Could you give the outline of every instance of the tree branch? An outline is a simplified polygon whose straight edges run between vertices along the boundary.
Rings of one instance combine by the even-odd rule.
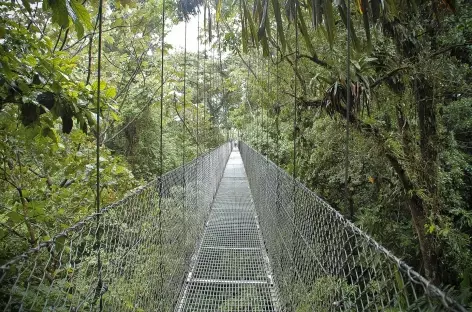
[[[370,89],[372,89],[376,87],[382,83],[384,81],[393,76],[400,71],[406,70],[407,69],[411,69],[411,66],[405,65],[407,66],[402,66],[391,71],[385,75],[375,81],[375,82],[370,85]]]
[[[315,56],[311,56],[303,54],[299,54],[298,58],[301,59],[301,58],[305,58],[310,60],[318,65],[322,66],[328,69],[330,69],[332,68],[329,64]]]
[[[52,52],[54,53],[60,40],[62,34],[63,28],[62,26],[59,31],[59,33],[55,44]]]
[[[185,128],[189,134],[192,138],[196,145],[198,142],[192,131],[189,128],[185,120],[181,117],[180,113],[179,113],[177,108],[177,104],[175,102],[174,109],[175,111],[181,121],[182,121]]]
[[[469,42],[457,44],[450,46],[444,48],[435,52],[430,55],[431,58],[441,54],[449,51],[455,48],[460,47],[466,46],[470,46],[472,45],[472,41],[469,41]]]
[[[0,223],[0,226],[2,226],[8,230],[8,232],[15,234],[17,236],[22,239],[26,241],[28,241],[28,238],[24,236],[13,228],[4,223]],[[7,237],[8,233],[2,237],[0,237],[0,241]]]
[[[236,47],[235,49],[242,62],[243,62],[246,67],[257,80],[257,76],[252,69],[247,63],[242,56],[240,51],[239,48]]]
[[[64,36],[63,41],[59,50],[60,51],[62,51],[64,47],[68,37],[68,35],[70,28],[67,28],[65,33]]]
[[[103,144],[112,140],[122,132],[134,122],[137,118],[141,116],[145,109],[149,107],[153,102],[154,96],[163,86],[166,82],[169,76],[167,76],[165,80],[161,83],[159,87],[150,98],[150,99],[138,113],[133,118],[130,122],[129,122],[112,136],[108,139],[103,139]],[[107,131],[106,129],[103,134],[104,136]]]

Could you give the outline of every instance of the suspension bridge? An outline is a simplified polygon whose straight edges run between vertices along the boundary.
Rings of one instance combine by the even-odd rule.
[[[347,220],[320,198],[265,157],[240,141],[239,148],[227,143],[133,191],[129,196],[89,216],[61,233],[3,264],[0,268],[0,310],[5,311],[464,311],[467,310]]]

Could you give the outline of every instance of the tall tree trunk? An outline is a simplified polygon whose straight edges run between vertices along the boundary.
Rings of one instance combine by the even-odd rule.
[[[426,226],[428,223],[429,213],[428,204],[424,199],[417,195],[417,190],[421,189],[421,186],[416,184],[411,178],[402,162],[386,143],[385,136],[379,128],[365,123],[356,116],[351,115],[349,120],[357,129],[368,132],[374,140],[382,147],[389,162],[396,173],[403,187],[405,193],[408,198],[408,203],[412,217],[412,222],[417,235],[422,256],[422,260],[425,276],[435,284],[439,284],[438,273],[438,264],[437,247],[435,241],[435,235],[426,233]],[[402,134],[402,143],[405,154],[407,158],[414,159],[414,140],[410,134],[408,122],[404,117],[400,107],[397,108],[398,116],[398,125]],[[342,108],[337,111],[341,116],[345,117],[345,112]]]
[[[425,191],[426,196],[429,198],[428,202],[423,202],[423,213],[428,223],[435,221],[439,213],[438,182],[438,153],[439,143],[437,130],[436,105],[434,99],[434,89],[428,79],[420,74],[414,81],[416,103],[420,136],[420,145],[421,163],[419,168],[421,181],[421,186]],[[438,252],[434,234],[426,234],[426,244],[428,249],[422,251],[425,264],[425,273],[433,282],[438,283]],[[425,232],[425,224],[422,224],[422,231]]]
[[[414,80],[414,86],[420,134],[420,146],[421,158],[423,163],[421,177],[428,195],[431,197],[431,209],[430,213],[435,214],[439,212],[437,195],[438,169],[438,136],[437,131],[436,108],[434,98],[434,90],[429,80],[422,75],[421,75]]]
[[[438,277],[438,262],[437,251],[434,236],[426,232],[426,226],[428,222],[429,210],[426,202],[414,192],[421,187],[414,184],[408,177],[398,160],[390,157],[390,162],[399,176],[402,183],[405,189],[406,194],[410,193],[414,194],[408,198],[408,203],[412,217],[414,227],[417,234],[420,248],[425,275],[436,284],[439,282]],[[402,135],[402,145],[404,153],[408,159],[414,159],[415,149],[416,144],[410,131],[410,127],[401,106],[397,104],[397,124],[399,131]],[[413,167],[417,167],[415,163]]]
[[[438,266],[436,249],[434,241],[434,236],[427,234],[425,226],[426,226],[428,218],[426,204],[422,198],[418,196],[415,192],[417,188],[408,176],[405,170],[396,156],[392,153],[387,152],[386,155],[391,165],[397,174],[403,186],[405,192],[408,197],[408,204],[412,217],[413,224],[417,235],[422,256],[422,261],[426,277],[431,280],[435,284],[439,284],[437,270]]]

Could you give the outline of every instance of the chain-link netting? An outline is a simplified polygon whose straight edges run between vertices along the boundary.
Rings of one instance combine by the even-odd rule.
[[[192,265],[185,284],[182,289],[181,296],[176,312],[213,311],[239,312],[246,311],[256,312],[275,311],[276,303],[276,297],[273,286],[270,267],[263,243],[259,224],[244,168],[239,152],[235,149],[230,157],[210,212],[203,238],[196,251]]]
[[[243,143],[239,144],[262,231],[264,240],[269,256],[282,309],[291,311],[467,311],[449,297],[355,226],[315,194],[265,157]]]
[[[231,144],[226,144],[192,161],[133,191],[131,195],[116,203],[102,209],[101,213],[91,215],[58,235],[0,266],[0,311],[98,311],[101,302],[103,311],[171,311],[175,305],[195,247],[202,235],[212,202],[231,150]],[[159,190],[161,194],[159,208]]]

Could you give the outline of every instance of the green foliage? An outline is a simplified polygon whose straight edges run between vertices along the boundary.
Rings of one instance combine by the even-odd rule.
[[[102,144],[100,148],[101,204],[105,205],[117,201],[141,179],[150,180],[160,173],[160,118],[158,96],[162,84],[164,89],[163,143],[164,155],[163,171],[168,171],[195,157],[197,153],[196,143],[198,138],[200,154],[226,140],[220,129],[225,122],[223,101],[229,100],[232,91],[228,91],[223,98],[219,95],[226,86],[211,83],[218,67],[214,61],[206,60],[207,68],[213,67],[206,77],[206,110],[203,109],[202,86],[199,97],[188,96],[185,104],[181,97],[176,103],[170,94],[174,89],[182,93],[183,75],[182,54],[168,55],[170,46],[166,45],[165,81],[160,80],[160,51],[156,43],[156,34],[160,32],[160,23],[155,18],[155,13],[161,10],[162,2],[157,0],[141,3],[126,1],[103,3],[107,17],[103,24],[102,79],[99,87],[95,76],[97,69],[97,2],[84,2],[73,0],[52,0],[41,3],[0,3],[0,134],[3,140],[0,144],[1,167],[0,184],[0,222],[1,262],[51,237],[95,210],[95,195],[96,168],[95,157],[97,135]],[[166,31],[177,21],[176,3],[166,2]],[[188,82],[196,80],[196,70],[188,70],[187,93],[195,94],[196,86]],[[199,103],[199,133],[197,138],[196,125],[197,113],[194,103]],[[96,111],[97,89],[101,90],[100,112]],[[186,131],[180,118],[184,105],[188,113],[185,117]],[[101,128],[98,135],[95,122],[100,117]]]
[[[52,128],[46,127],[42,128],[40,124],[26,127],[16,121],[15,111],[10,107],[3,110],[0,116],[0,134],[2,138],[0,145],[2,153],[2,170],[0,182],[2,207],[0,207],[2,226],[0,239],[2,246],[1,260],[7,259],[25,249],[28,245],[33,246],[59,232],[95,210],[95,147],[94,140],[76,128],[68,135],[57,133],[58,125]],[[126,191],[136,185],[132,174],[121,157],[112,157],[109,150],[101,149],[102,201],[104,205],[120,199]],[[42,122],[49,116],[41,116]],[[43,132],[48,128],[48,136]]]
[[[352,12],[354,50],[351,59],[351,86],[346,88],[345,1],[335,1],[338,11],[323,10],[321,17],[317,8],[321,1],[311,1],[299,7],[299,59],[296,73],[293,51],[296,42],[295,30],[284,21],[283,35],[271,41],[272,55],[268,69],[260,65],[260,54],[250,50],[242,57],[256,74],[239,77],[240,84],[246,88],[241,107],[231,111],[231,119],[241,138],[293,174],[294,139],[297,149],[296,176],[347,217],[354,213],[354,222],[403,259],[420,270],[431,264],[436,272],[436,283],[452,284],[460,294],[454,293],[464,302],[471,302],[468,280],[471,254],[469,246],[472,238],[470,222],[472,184],[470,149],[471,134],[470,93],[470,27],[471,5],[465,1],[459,1],[455,7],[446,3],[434,12],[428,1],[417,1],[414,8],[404,3],[385,2],[382,8],[364,6],[369,1],[358,1]],[[346,154],[346,89],[351,93],[351,136],[349,142],[349,155]],[[277,33],[279,13],[272,6],[272,33]],[[349,157],[348,195],[345,190],[346,180],[345,173],[346,157]],[[437,255],[437,262],[422,254],[423,247]],[[297,96],[297,119],[294,120],[294,96]],[[286,10],[288,20],[292,21],[290,16],[289,1]],[[307,19],[312,19],[313,28],[308,27]],[[433,19],[439,22],[434,25],[429,24]],[[427,110],[429,117],[422,115]],[[325,27],[318,21],[325,21]]]
[[[47,120],[51,122],[58,118],[62,118],[62,130],[67,133],[71,131],[73,124],[73,118],[75,118],[80,128],[85,131],[94,124],[91,112],[88,106],[92,99],[93,95],[91,88],[83,83],[77,81],[79,77],[76,70],[78,59],[65,53],[54,53],[53,41],[45,36],[42,41],[37,40],[35,33],[40,31],[36,26],[26,27],[14,20],[0,17],[2,23],[7,31],[0,49],[2,56],[1,61],[2,67],[0,73],[1,88],[0,93],[0,109],[4,109],[6,105],[17,105],[19,110],[18,117],[25,126],[40,122],[40,116],[50,111],[51,115]],[[43,125],[48,128],[45,132],[51,136],[52,124],[47,122]],[[7,10],[8,7],[0,6],[0,10]]]
[[[456,287],[451,292],[464,302],[471,302],[472,168],[471,148],[472,135],[471,74],[472,6],[466,1],[442,1],[440,5],[429,1],[356,1],[347,13],[346,1],[312,0],[298,6],[298,20],[294,21],[295,1],[250,1],[205,3],[205,30],[215,33],[213,18],[217,20],[220,34],[203,38],[215,49],[220,44],[228,52],[220,63],[211,52],[186,55],[186,78],[183,74],[185,56],[165,45],[165,64],[160,59],[161,22],[155,16],[161,12],[162,2],[158,0],[141,2],[124,0],[104,3],[106,15],[103,36],[102,84],[98,87],[95,76],[97,69],[97,3],[72,0],[45,0],[41,5],[28,1],[0,3],[0,190],[1,262],[48,238],[94,210],[96,169],[94,155],[97,136],[101,143],[102,204],[114,202],[141,180],[149,180],[162,173],[159,152],[164,149],[163,172],[176,167],[228,139],[230,130],[292,173],[345,215],[354,214],[354,222],[407,262],[433,277],[425,265],[435,266],[436,280]],[[328,297],[336,287],[350,293],[349,284],[327,276],[309,285],[311,290],[300,298],[302,312],[317,304],[322,309],[331,309],[318,299]],[[200,1],[166,2],[166,33],[177,20],[196,14]],[[345,120],[347,90],[352,93],[348,194],[346,199],[344,172],[346,161]],[[352,18],[351,86],[346,84],[346,28],[348,13]],[[123,286],[116,296],[124,298],[122,310],[133,309],[130,290],[123,278]],[[135,277],[143,276],[155,258],[149,257]],[[101,112],[95,110],[97,88],[102,91]],[[436,265],[421,252],[425,248],[438,258]],[[98,135],[94,129],[97,116],[102,126]],[[299,56],[293,55],[297,37],[300,48]],[[296,169],[293,165],[294,140],[296,144]],[[165,91],[163,104],[158,98],[162,87]],[[221,302],[222,309],[229,309],[233,303]],[[297,106],[297,125],[294,130],[295,102]],[[182,97],[184,77],[186,82],[186,98]],[[160,75],[160,65],[164,65],[164,82]]]
[[[346,306],[344,305],[355,302],[355,286],[350,285],[338,278],[329,276],[325,276],[317,279],[311,286],[311,290],[307,293],[303,294],[298,290],[297,294],[301,298],[297,298],[296,302],[300,302],[296,309],[296,312],[323,311],[334,311],[338,310],[340,306],[343,306],[343,310],[350,311],[355,311],[354,307]]]

